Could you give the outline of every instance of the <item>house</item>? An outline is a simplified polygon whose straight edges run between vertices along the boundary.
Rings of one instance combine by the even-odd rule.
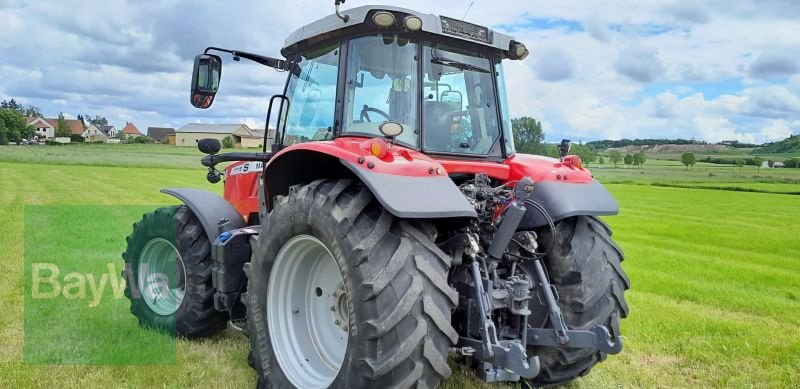
[[[121,131],[116,130],[115,126],[110,126],[108,125],[102,126],[91,124],[84,131],[81,135],[86,142],[108,142],[110,138],[115,138]]]
[[[35,132],[39,137],[54,138],[55,136],[55,130],[58,124],[58,118],[28,118],[27,123],[35,128]],[[79,120],[75,119],[65,119],[70,129],[72,135],[81,135],[84,131],[83,123]]]
[[[168,143],[168,135],[175,135],[175,128],[157,127],[147,127],[147,136],[151,138],[158,143]]]
[[[264,132],[250,129],[246,124],[219,124],[197,123],[191,123],[182,127],[176,131],[176,137],[175,141],[177,146],[191,147],[195,147],[199,140],[205,138],[215,138],[221,141],[227,136],[233,137],[235,147],[244,148],[260,148],[264,142]],[[268,138],[268,150],[272,141]]]
[[[85,129],[81,135],[85,141],[90,143],[95,142],[104,142],[110,135],[105,131],[103,131],[103,127],[107,126],[99,126],[92,124]]]
[[[130,122],[126,122],[126,123],[125,127],[121,130],[125,135],[127,137],[134,137],[143,136],[143,135],[134,124]]]
[[[782,162],[774,162],[773,165],[774,168],[782,168],[784,167],[784,163]]]

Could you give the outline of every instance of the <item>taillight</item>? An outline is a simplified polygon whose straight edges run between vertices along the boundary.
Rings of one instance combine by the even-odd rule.
[[[564,157],[563,161],[566,165],[580,169],[582,169],[583,168],[582,161],[580,157],[576,155],[571,155]]]
[[[388,145],[385,140],[381,139],[371,139],[360,144],[361,148],[367,151],[374,156],[378,158],[382,158],[387,155],[389,150]]]

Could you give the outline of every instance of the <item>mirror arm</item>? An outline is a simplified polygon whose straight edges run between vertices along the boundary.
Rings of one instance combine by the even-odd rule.
[[[288,70],[289,66],[287,61],[270,57],[260,55],[241,51],[231,50],[215,47],[209,47],[203,52],[207,54],[210,50],[233,54],[234,60],[239,60],[241,57],[263,65],[280,70]]]
[[[217,164],[224,162],[237,161],[259,161],[266,162],[270,160],[273,154],[272,153],[256,152],[231,152],[233,153],[228,153],[209,155],[202,157],[201,162],[202,165],[208,167],[213,167]]]

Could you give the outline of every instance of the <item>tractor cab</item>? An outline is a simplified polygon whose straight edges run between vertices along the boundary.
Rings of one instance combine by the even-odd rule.
[[[397,144],[425,153],[447,157],[501,160],[515,153],[504,85],[502,59],[524,59],[529,51],[510,37],[481,26],[442,16],[430,15],[395,7],[364,6],[326,17],[301,28],[289,36],[281,52],[286,60],[271,60],[269,65],[288,71],[288,78],[282,95],[278,132],[267,142],[276,144],[273,151],[304,142],[331,140],[338,137],[387,138]],[[221,73],[221,60],[216,56],[205,54],[198,57],[196,68],[211,72],[193,79],[209,86],[204,95],[193,91],[192,103],[197,107],[207,108],[213,100]],[[235,58],[248,57],[249,53],[232,52]]]

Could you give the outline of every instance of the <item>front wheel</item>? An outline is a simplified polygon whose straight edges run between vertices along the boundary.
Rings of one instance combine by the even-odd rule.
[[[605,325],[613,338],[620,337],[620,320],[628,315],[628,307],[624,298],[624,291],[630,287],[630,281],[620,265],[624,258],[622,250],[611,240],[611,229],[597,217],[580,216],[560,220],[556,225],[556,244],[544,261],[551,282],[557,289],[559,296],[558,303],[568,329],[588,330],[597,325]],[[529,382],[537,386],[549,386],[562,384],[587,374],[593,366],[607,358],[606,354],[593,349],[531,346],[528,350],[528,355],[539,355],[541,373]],[[535,328],[552,328],[543,305],[532,303],[531,309],[535,314],[529,315],[529,325]],[[539,240],[544,244],[551,244],[550,231],[543,231]]]
[[[396,219],[379,204],[363,184],[349,180],[320,180],[307,185],[292,187],[288,196],[276,196],[274,209],[266,216],[265,227],[255,244],[251,264],[246,267],[248,274],[248,292],[243,298],[246,303],[252,353],[250,359],[259,376],[259,387],[282,388],[286,387],[311,388],[409,387],[419,383],[432,387],[451,375],[447,362],[448,348],[457,341],[457,333],[450,324],[450,313],[457,303],[457,293],[447,285],[446,277],[451,260],[434,245],[435,230],[430,224]]]
[[[215,310],[213,300],[214,289],[211,278],[211,245],[197,217],[185,206],[171,206],[157,209],[144,215],[141,221],[134,224],[133,232],[127,239],[128,246],[123,256],[126,265],[122,276],[126,278],[125,296],[130,300],[130,312],[138,318],[141,326],[189,338],[209,337],[227,327],[227,313]]]

